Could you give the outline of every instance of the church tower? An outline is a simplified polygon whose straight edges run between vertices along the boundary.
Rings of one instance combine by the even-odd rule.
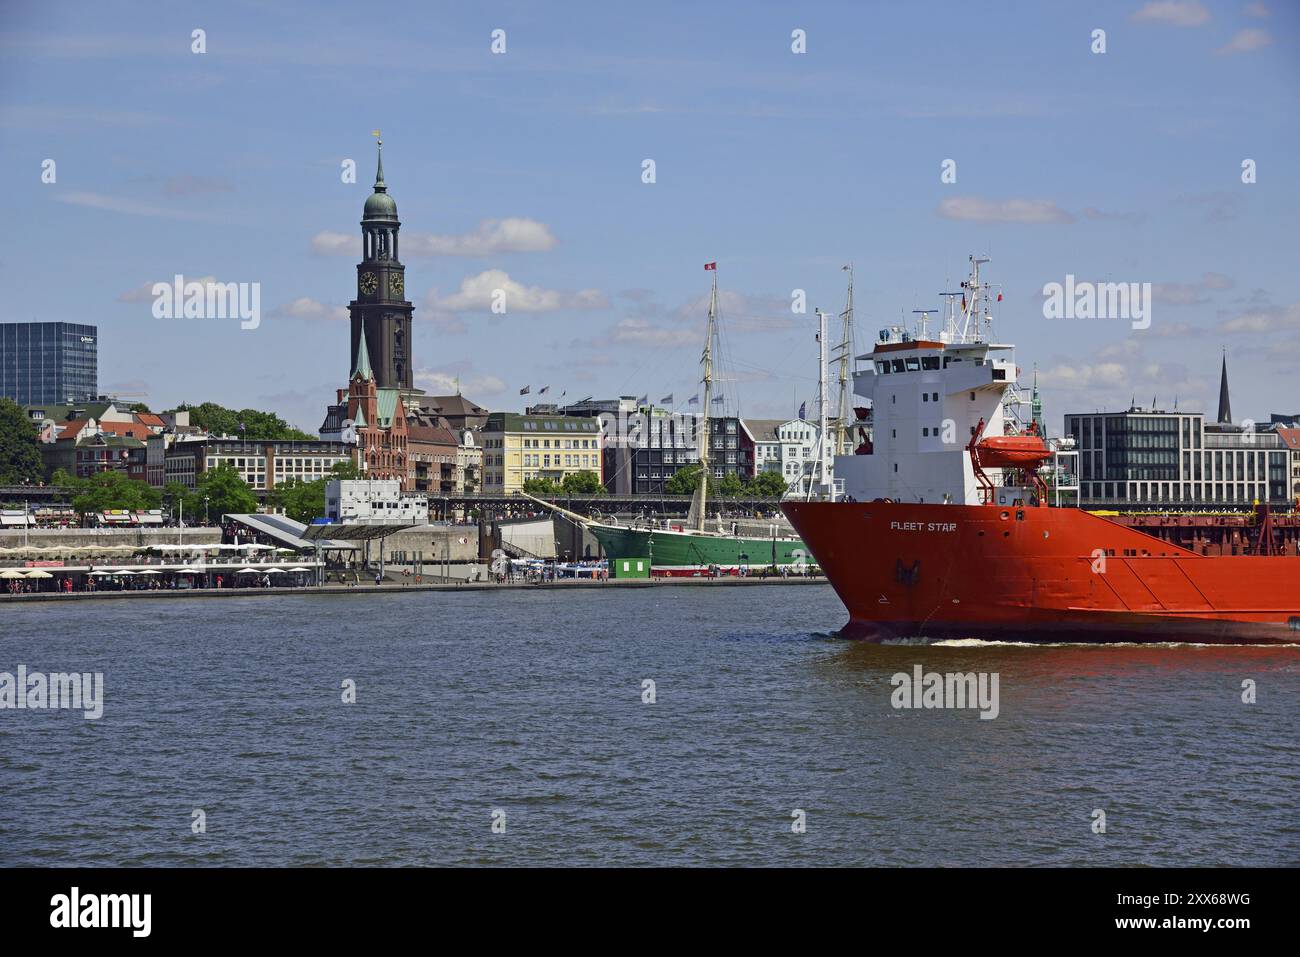
[[[1231,411],[1227,372],[1226,367],[1226,349],[1225,348],[1222,364],[1217,424],[1232,424],[1233,420]]]
[[[364,335],[369,362],[373,369],[376,388],[412,391],[411,328],[413,305],[405,299],[404,268],[398,256],[398,236],[400,228],[395,200],[387,193],[382,164],[382,142],[378,141],[378,164],[373,194],[366,199],[361,223],[363,239],[363,260],[357,266],[357,296],[349,305],[351,332],[351,369],[357,369],[361,340]]]

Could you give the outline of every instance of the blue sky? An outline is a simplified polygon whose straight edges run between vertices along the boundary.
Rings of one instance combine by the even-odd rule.
[[[1146,403],[1214,410],[1221,348],[1227,348],[1237,417],[1300,411],[1300,318],[1297,163],[1300,152],[1300,7],[1293,2],[953,3],[477,3],[473,4],[69,3],[8,0],[0,7],[0,173],[8,185],[0,251],[4,320],[84,320],[100,326],[100,388],[141,393],[153,409],[202,400],[271,409],[313,432],[349,370],[345,305],[353,297],[361,208],[374,176],[374,127],[384,130],[386,178],[400,209],[408,295],[416,305],[416,384],[439,393],[458,377],[466,395],[494,408],[519,408],[521,385],[581,396],[694,394],[708,277],[701,264],[718,260],[733,382],[723,388],[745,416],[784,417],[815,395],[814,317],[790,312],[792,289],[832,313],[843,307],[843,263],[856,265],[859,346],[963,277],[969,253],[991,256],[987,277],[1004,285],[995,332],[1016,345],[1024,381],[1037,364],[1053,431],[1063,413]],[[228,320],[155,320],[147,286],[175,275],[261,284],[262,326],[249,331]],[[1041,287],[1066,277],[1153,283],[1152,328],[1137,331],[1121,320],[1045,320]],[[489,313],[484,289],[510,289],[506,316]],[[357,184],[341,183],[342,160],[357,160]],[[506,53],[491,54],[492,30],[506,30]],[[1241,183],[1242,160],[1256,161],[1257,183]],[[807,53],[792,53],[792,30],[806,30]],[[41,182],[42,160],[56,160],[57,182]],[[957,182],[940,182],[943,160],[956,160]],[[193,29],[205,30],[207,53],[191,53]],[[1093,30],[1106,30],[1106,53],[1091,52]],[[656,183],[641,182],[645,158],[656,161]]]

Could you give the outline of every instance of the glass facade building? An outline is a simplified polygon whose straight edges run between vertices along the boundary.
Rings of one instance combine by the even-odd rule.
[[[0,395],[23,405],[42,404],[56,405],[93,400],[97,395],[97,326],[62,322],[27,322],[23,323],[0,323]]]
[[[1207,424],[1202,414],[1133,409],[1123,413],[1066,414],[1066,433],[1073,437],[1079,456],[1080,503],[1083,507],[1123,510],[1241,511],[1250,509],[1257,500],[1283,509],[1289,505],[1293,491],[1288,471],[1289,451],[1276,431],[1229,424]]]

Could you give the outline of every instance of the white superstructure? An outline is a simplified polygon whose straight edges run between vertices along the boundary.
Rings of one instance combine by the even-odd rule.
[[[901,502],[977,504],[985,500],[968,447],[978,432],[984,439],[1009,433],[1003,399],[1013,387],[1018,376],[1011,346],[991,342],[990,285],[979,282],[979,267],[988,260],[971,257],[971,278],[962,284],[962,292],[950,294],[949,316],[937,336],[928,332],[928,315],[923,315],[915,335],[897,326],[881,331],[873,352],[857,357],[871,366],[854,371],[855,393],[871,401],[873,434],[870,453],[836,457],[833,475],[843,483],[843,494],[859,502],[885,498]],[[985,468],[983,473],[1001,493],[1003,479],[1000,470]]]

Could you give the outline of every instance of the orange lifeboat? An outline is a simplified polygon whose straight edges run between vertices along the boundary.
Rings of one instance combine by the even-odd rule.
[[[984,439],[976,445],[981,466],[992,468],[1034,468],[1050,457],[1051,452],[1039,435],[995,436]]]

